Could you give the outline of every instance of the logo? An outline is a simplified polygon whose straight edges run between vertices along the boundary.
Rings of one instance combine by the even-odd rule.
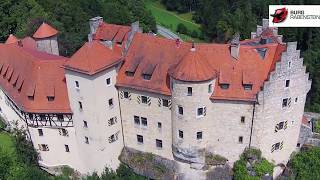
[[[281,9],[276,9],[274,14],[271,14],[271,15],[273,18],[272,22],[275,23],[280,23],[286,20],[288,14],[288,10],[285,8],[279,8]]]

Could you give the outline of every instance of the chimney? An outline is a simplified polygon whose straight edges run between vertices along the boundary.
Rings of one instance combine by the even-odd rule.
[[[268,28],[269,28],[269,19],[263,19],[262,22],[262,30],[264,30]]]
[[[103,21],[103,18],[99,16],[92,18],[89,20],[90,30],[90,34],[91,36],[96,33],[96,31],[99,26]]]
[[[132,41],[135,34],[135,33],[140,32],[142,32],[142,30],[139,25],[139,21],[137,21],[131,24],[131,30],[128,34],[128,39],[125,45],[125,53],[127,52],[130,45]]]
[[[238,59],[239,58],[240,42],[240,37],[239,33],[236,33],[231,41],[230,51],[231,55],[234,59]]]

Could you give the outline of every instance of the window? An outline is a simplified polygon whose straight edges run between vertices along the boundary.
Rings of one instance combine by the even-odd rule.
[[[55,97],[53,96],[48,96],[47,99],[49,101],[54,101]]]
[[[291,100],[291,98],[285,98],[284,100],[283,98],[282,105],[283,108],[286,107],[290,106]]]
[[[162,148],[162,140],[156,139],[156,147],[158,148]]]
[[[88,144],[89,144],[89,138],[85,136],[85,143]]]
[[[241,123],[245,123],[245,117],[243,115],[241,118]]]
[[[112,135],[108,138],[109,143],[112,143],[118,140],[118,138],[119,130],[118,132]]]
[[[129,92],[124,91],[124,98],[128,99],[129,97]]]
[[[229,84],[220,84],[220,88],[223,89],[228,89],[229,88]]]
[[[60,129],[59,132],[60,135],[64,136],[68,136],[68,131],[65,129]]]
[[[162,99],[162,105],[165,107],[169,107],[169,100],[165,99]]]
[[[83,121],[83,127],[86,128],[88,127],[87,121]]]
[[[115,104],[113,104],[113,99],[112,98],[108,100],[109,107],[111,107]]]
[[[252,90],[252,85],[250,84],[245,84],[243,85],[244,89],[245,90]]]
[[[151,75],[147,74],[143,74],[142,77],[143,75],[143,79],[148,80],[152,79],[151,78]]]
[[[157,125],[158,128],[162,128],[162,123],[160,122],[158,122]]]
[[[148,102],[148,97],[144,96],[141,96],[141,101],[143,104],[147,104]]]
[[[298,102],[298,98],[296,96],[295,101],[296,102]]]
[[[201,132],[197,132],[196,136],[197,134],[197,140],[201,140],[202,138],[202,130]]]
[[[39,136],[43,136],[43,130],[42,129],[38,129],[38,132]]]
[[[285,87],[289,87],[290,83],[290,80],[286,80],[285,83]]]
[[[78,101],[80,111],[81,110],[83,110],[83,106],[81,101]]]
[[[34,100],[34,96],[28,96],[28,99],[33,101]]]
[[[182,106],[178,106],[178,113],[181,115],[183,115],[183,107]]]
[[[297,147],[300,147],[300,143],[297,143]]]
[[[271,153],[272,152],[273,152],[277,150],[281,150],[283,147],[283,141],[281,142],[279,142],[272,145]]]
[[[291,61],[288,62],[288,67],[291,68]]]
[[[205,116],[205,114],[206,108],[204,107],[200,107],[202,108],[198,108],[197,111],[197,117],[201,117]]]
[[[179,130],[178,133],[178,137],[182,139],[183,139],[183,131]]]
[[[140,125],[140,117],[138,116],[134,116],[134,123],[138,125]]]
[[[126,76],[134,77],[132,76],[134,76],[134,72],[127,71],[125,72]]]
[[[143,117],[141,117],[141,123],[143,126],[147,126],[147,118]]]
[[[109,78],[106,79],[106,84],[109,85],[111,84],[111,79]]]
[[[40,146],[39,144],[39,149],[42,151],[49,151],[49,148],[47,144],[41,144]]]
[[[143,142],[143,136],[141,135],[137,135],[137,142],[142,144]]]
[[[208,93],[212,93],[212,84],[209,84],[208,87]]]
[[[275,132],[278,132],[280,130],[288,128],[287,127],[287,121],[283,121],[279,123],[275,126]]]
[[[76,88],[81,88],[79,86],[79,82],[77,81],[75,81],[75,84]]]
[[[66,152],[70,152],[69,146],[67,145],[65,145],[65,150]]]
[[[192,96],[192,87],[188,87],[187,90],[187,94],[188,96]]]
[[[243,142],[243,136],[239,136],[238,141],[238,142],[242,144]]]
[[[63,122],[64,120],[64,119],[63,115],[59,114],[61,115],[57,115],[57,119],[58,121]]]
[[[117,121],[117,118],[115,117],[113,117],[109,119],[108,122],[108,126],[114,125]]]

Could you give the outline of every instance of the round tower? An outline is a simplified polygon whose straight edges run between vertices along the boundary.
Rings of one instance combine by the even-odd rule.
[[[58,46],[57,37],[58,31],[49,25],[45,23],[43,23],[37,30],[34,34],[33,37],[35,40],[37,45],[37,49],[40,51],[46,52],[50,54],[59,55],[59,50]]]
[[[217,74],[213,67],[208,62],[205,57],[200,54],[193,45],[189,52],[182,58],[175,68],[170,71],[172,86],[172,114],[173,154],[176,159],[193,163],[204,163],[204,155],[207,144],[209,138],[208,131],[210,131],[206,125],[206,121],[210,121],[210,115],[207,110],[212,106],[211,103],[210,97],[213,93]]]

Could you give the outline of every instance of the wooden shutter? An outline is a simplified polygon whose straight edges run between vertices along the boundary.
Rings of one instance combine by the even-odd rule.
[[[280,148],[280,151],[283,147],[283,140],[280,144],[279,150]]]
[[[284,124],[284,129],[287,129],[287,121],[285,121]]]
[[[168,106],[171,111],[172,104],[171,100],[168,100]]]
[[[161,107],[162,101],[162,99],[160,98],[158,98],[158,106]]]
[[[131,94],[132,93],[128,92],[128,99],[131,100]]]
[[[122,91],[120,91],[120,98],[123,99],[124,97],[124,92]]]
[[[206,107],[203,107],[203,115],[206,116]]]
[[[141,102],[141,96],[137,96],[137,101],[139,105]]]
[[[150,107],[151,103],[151,99],[148,95],[147,99],[147,103]]]

